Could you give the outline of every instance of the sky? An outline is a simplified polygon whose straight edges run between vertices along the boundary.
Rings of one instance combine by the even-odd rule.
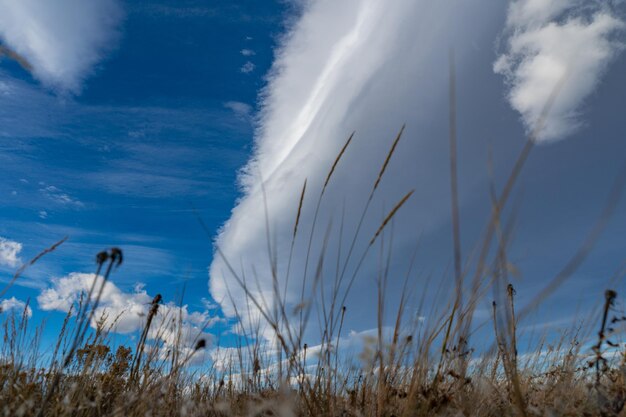
[[[500,194],[519,152],[538,126],[534,147],[504,213],[514,227],[509,248],[512,276],[522,306],[531,303],[579,250],[599,219],[625,161],[626,95],[626,6],[623,1],[539,0],[491,1],[362,0],[200,1],[61,0],[53,6],[44,0],[0,0],[0,282],[9,282],[14,271],[44,249],[66,236],[69,240],[28,268],[1,300],[3,314],[27,307],[33,321],[45,323],[50,344],[66,312],[95,278],[95,253],[115,245],[124,251],[124,264],[114,271],[99,310],[119,319],[111,333],[122,340],[136,337],[154,295],[164,295],[163,322],[182,304],[187,344],[200,332],[215,345],[232,343],[238,332],[236,311],[245,311],[244,325],[253,325],[262,313],[247,300],[238,280],[247,279],[252,294],[273,306],[273,273],[284,290],[289,310],[301,304],[301,293],[330,295],[332,281],[341,276],[340,294],[345,295],[347,335],[364,335],[376,326],[376,277],[385,272],[390,276],[387,300],[391,312],[398,302],[407,270],[411,289],[407,312],[429,319],[417,310],[421,294],[432,294],[432,303],[448,301],[453,289],[448,126],[450,53],[455,63],[461,241],[464,269],[471,278],[474,252],[490,217],[490,184]],[[527,322],[557,329],[599,303],[608,284],[623,293],[622,280],[609,281],[625,266],[626,203],[621,199],[584,262]],[[394,138],[403,125],[407,125],[370,204],[367,199]],[[410,191],[414,191],[375,243],[369,245],[386,214]],[[354,136],[324,189],[327,172],[352,131]],[[478,302],[476,319],[486,321],[494,294]],[[313,346],[319,339],[317,320],[312,320],[305,335]],[[149,338],[172,344],[173,335],[153,333]],[[302,206],[295,240],[293,232],[301,194]],[[365,205],[362,227],[355,232]]]

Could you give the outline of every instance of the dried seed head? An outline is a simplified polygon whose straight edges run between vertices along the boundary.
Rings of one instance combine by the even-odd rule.
[[[105,251],[100,251],[96,256],[96,263],[101,266],[103,264],[108,260],[109,256],[107,252]]]
[[[111,260],[116,266],[120,266],[121,265],[123,261],[123,257],[122,250],[116,247],[114,247],[110,249],[110,256]]]
[[[327,186],[339,162],[353,138],[356,132],[352,132],[348,139],[340,151],[335,160],[325,180],[322,192],[323,193]]]
[[[605,297],[608,302],[611,303],[614,301],[617,296],[617,294],[614,290],[610,290],[610,289],[605,291]]]
[[[512,284],[509,283],[507,287],[507,292],[510,298],[516,294],[516,292]]]
[[[206,346],[206,341],[203,337],[202,339],[199,339],[195,347],[195,351],[202,349],[204,349]]]

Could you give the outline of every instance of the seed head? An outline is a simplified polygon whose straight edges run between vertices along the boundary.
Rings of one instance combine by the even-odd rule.
[[[123,260],[123,255],[122,250],[116,247],[114,247],[110,249],[110,257],[112,261],[116,266],[120,266],[122,264]]]
[[[610,290],[610,289],[605,291],[605,296],[606,300],[610,302],[610,303],[614,301],[614,300],[617,296],[617,294],[614,290]]]
[[[96,263],[101,266],[103,264],[108,260],[109,256],[109,254],[105,251],[100,251],[96,256]]]
[[[202,339],[199,339],[195,347],[195,351],[202,349],[204,349],[206,346],[206,341],[203,337]]]

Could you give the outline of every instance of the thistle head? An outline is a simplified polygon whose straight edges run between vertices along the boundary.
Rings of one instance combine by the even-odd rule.
[[[109,255],[112,262],[115,266],[119,266],[122,264],[123,260],[123,255],[122,250],[116,247],[114,247],[110,249],[110,255]]]
[[[197,351],[206,347],[206,341],[203,337],[201,340],[200,338],[197,342],[194,350]]]
[[[102,266],[109,258],[109,254],[105,251],[100,251],[96,256],[96,263],[100,266]]]

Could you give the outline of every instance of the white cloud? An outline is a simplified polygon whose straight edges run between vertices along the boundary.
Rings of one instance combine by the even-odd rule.
[[[8,312],[13,310],[18,314],[23,314],[25,310],[28,318],[32,317],[32,309],[24,302],[15,298],[14,296],[9,299],[1,300],[0,303],[0,313]]]
[[[580,0],[554,0],[547,2],[543,0],[517,0],[510,3],[507,19],[507,26],[523,27],[533,23],[545,23],[556,17],[572,6],[578,6],[583,2]]]
[[[516,0],[509,8],[506,32],[506,51],[494,63],[494,72],[504,75],[509,89],[507,96],[512,107],[520,113],[527,130],[532,130],[537,123],[545,104],[561,79],[565,79],[546,120],[544,129],[539,136],[539,140],[553,140],[562,138],[572,133],[581,125],[580,108],[586,98],[594,91],[611,61],[622,51],[624,44],[615,37],[624,33],[625,23],[607,8],[599,7],[593,12],[589,12],[589,3],[573,0],[560,0],[552,2],[537,0]]]
[[[377,366],[378,328],[358,332],[353,330],[347,331],[338,339],[334,339],[329,346],[317,344],[307,346],[306,351],[302,349],[297,354],[302,364],[306,358],[306,372],[309,377],[314,378],[321,354],[327,350],[338,354],[338,362],[346,366],[363,366],[366,370]],[[252,373],[253,363],[252,352],[246,351],[243,355],[239,347],[216,347],[209,350],[209,354],[214,368],[219,372],[226,373],[225,378],[230,378],[235,383],[240,377],[242,373],[247,380],[247,373]],[[279,370],[279,357],[276,345],[269,342],[259,341],[259,357],[261,368],[260,375],[277,375]],[[391,344],[394,333],[393,327],[381,327],[382,347],[387,349]],[[282,358],[283,369],[288,368],[290,360]],[[399,339],[401,343],[405,343],[407,335],[403,333]],[[337,342],[340,346],[337,352]]]
[[[13,268],[19,266],[22,262],[18,255],[22,249],[22,244],[17,242],[6,239],[7,238],[0,237],[0,266],[7,266]]]
[[[473,42],[491,46],[494,38],[484,39],[484,32],[496,33],[501,23],[496,20],[502,11],[491,2],[480,0],[464,2],[435,2],[424,0],[349,0],[345,1],[321,0],[309,4],[290,32],[284,36],[268,79],[268,85],[261,95],[261,108],[253,156],[240,178],[244,193],[215,241],[239,275],[246,278],[251,292],[260,299],[261,293],[270,309],[273,304],[271,271],[267,245],[265,206],[270,230],[269,239],[276,254],[279,286],[285,285],[286,266],[300,194],[306,178],[307,186],[292,263],[287,295],[289,312],[298,304],[303,277],[307,273],[306,295],[311,295],[313,277],[321,254],[326,253],[322,270],[327,290],[333,281],[339,252],[343,263],[360,214],[393,139],[405,121],[407,127],[361,230],[343,287],[354,269],[356,261],[380,224],[383,215],[410,189],[417,191],[395,218],[403,227],[393,229],[399,252],[414,243],[416,234],[438,227],[448,214],[447,151],[447,132],[448,50],[451,44],[459,50],[458,69],[474,57]],[[217,253],[210,268],[210,292],[230,317],[236,313],[230,302],[229,292],[245,322],[258,319],[258,310],[250,305],[221,257]],[[366,321],[375,318],[362,300],[375,299],[370,279],[378,266],[369,258],[352,292],[359,299],[349,298],[355,307],[350,317],[357,329]],[[318,196],[326,175],[345,140],[354,129],[356,136],[334,173],[320,210],[308,265],[305,269],[309,237]],[[478,171],[485,160],[465,155],[466,168]],[[323,243],[325,230],[330,230],[329,242]],[[343,227],[343,242],[339,238]]]
[[[97,319],[105,317],[105,327],[114,332],[126,334],[143,330],[154,297],[148,294],[142,285],[136,285],[132,292],[125,292],[108,280],[105,285],[99,305],[95,313],[91,326],[95,328]],[[148,335],[148,339],[162,342],[166,348],[174,346],[180,337],[180,346],[191,349],[198,338],[204,338],[209,342],[211,337],[204,331],[221,319],[210,316],[208,311],[190,311],[188,305],[178,306],[170,301],[159,306],[158,312],[153,320]],[[68,312],[71,306],[79,302],[81,295],[86,296],[96,278],[95,274],[81,273],[72,273],[61,278],[53,279],[52,286],[42,291],[37,298],[39,306],[42,310]],[[103,277],[97,276],[96,289],[100,287]],[[182,320],[182,328],[177,324]]]
[[[248,61],[240,68],[240,72],[247,74],[253,72],[255,69],[255,64],[250,61]]]
[[[74,93],[80,93],[82,83],[107,51],[113,48],[118,36],[117,29],[122,17],[121,7],[118,0],[62,0],[51,2],[44,0],[0,0],[0,40],[13,51],[27,61],[32,68],[33,75],[49,88]]]
[[[251,116],[252,108],[249,104],[241,102],[235,101],[231,101],[224,103],[224,107],[229,109],[235,113],[239,118],[247,119]]]
[[[46,185],[44,182],[39,184],[43,187],[39,191],[47,198],[57,204],[70,207],[76,208],[80,208],[84,207],[84,203],[79,200],[74,198],[68,194],[57,187],[52,185]]]
[[[246,56],[252,56],[256,55],[256,52],[254,50],[248,49],[243,49],[240,51],[241,55]]]

